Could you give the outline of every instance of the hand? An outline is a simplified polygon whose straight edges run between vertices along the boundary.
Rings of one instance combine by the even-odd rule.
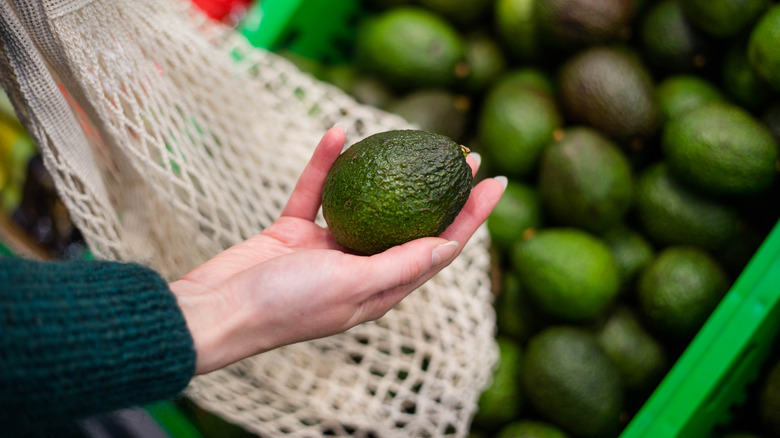
[[[170,285],[182,310],[193,338],[197,355],[196,374],[210,372],[247,357],[285,345],[323,337],[342,332],[356,325],[381,317],[401,300],[452,261],[498,201],[506,185],[506,178],[486,179],[473,188],[469,199],[454,223],[438,238],[421,238],[371,256],[353,255],[337,245],[328,230],[314,223],[321,201],[321,192],[327,173],[343,148],[345,137],[343,128],[335,127],[325,133],[304,170],[281,216],[261,233],[222,252]],[[467,159],[475,174],[480,163],[471,153]]]

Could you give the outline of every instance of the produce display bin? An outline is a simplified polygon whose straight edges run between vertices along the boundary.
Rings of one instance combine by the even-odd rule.
[[[757,379],[780,331],[780,222],[778,222],[712,314],[646,402],[622,432],[621,438],[685,437],[693,438],[710,436],[715,428],[732,420],[734,409],[746,402],[748,386]],[[242,33],[256,46],[277,50],[283,47],[318,61],[343,60],[343,55],[333,53],[334,48],[344,47],[344,38],[350,38],[349,26],[355,27],[360,17],[356,2],[325,2],[317,0],[264,0],[250,9],[247,18],[240,27]],[[328,20],[321,15],[323,7],[328,7]]]

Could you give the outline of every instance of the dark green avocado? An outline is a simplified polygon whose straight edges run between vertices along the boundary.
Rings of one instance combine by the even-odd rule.
[[[361,254],[374,254],[417,238],[438,236],[452,223],[468,199],[473,179],[470,167],[464,159],[469,150],[443,135],[419,130],[395,130],[378,133],[359,141],[343,152],[330,169],[323,188],[322,201],[323,214],[330,230],[338,244]]]

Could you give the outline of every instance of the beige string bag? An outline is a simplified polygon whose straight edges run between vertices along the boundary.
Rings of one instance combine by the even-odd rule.
[[[333,86],[316,81],[276,55],[249,46],[242,37],[176,0],[0,0],[0,78],[20,117],[37,142],[63,200],[97,258],[140,262],[157,270],[168,279],[175,279],[220,251],[261,231],[278,216],[302,169],[323,132],[337,122],[348,128],[347,145],[375,132],[412,126],[402,119],[356,102]],[[487,232],[482,226],[451,265],[376,322],[364,324],[339,335],[280,348],[193,380],[186,394],[200,406],[261,436],[417,437],[466,436],[480,394],[489,382],[498,353],[494,340],[495,317],[491,305]]]

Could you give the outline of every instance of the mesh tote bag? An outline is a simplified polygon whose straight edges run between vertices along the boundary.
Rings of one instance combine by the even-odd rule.
[[[309,77],[279,56],[250,46],[241,35],[207,18],[188,4],[177,1],[125,0],[0,0],[0,79],[19,116],[36,141],[64,202],[96,258],[140,262],[155,269],[172,281],[220,251],[261,231],[277,217],[320,136],[336,122],[347,128],[347,145],[379,131],[414,127],[398,117],[358,103],[338,89]],[[448,267],[379,320],[332,337],[283,347],[194,379],[185,394],[198,405],[260,436],[379,436],[383,437],[466,436],[481,391],[488,385],[496,359],[487,231],[481,227],[459,257]]]

